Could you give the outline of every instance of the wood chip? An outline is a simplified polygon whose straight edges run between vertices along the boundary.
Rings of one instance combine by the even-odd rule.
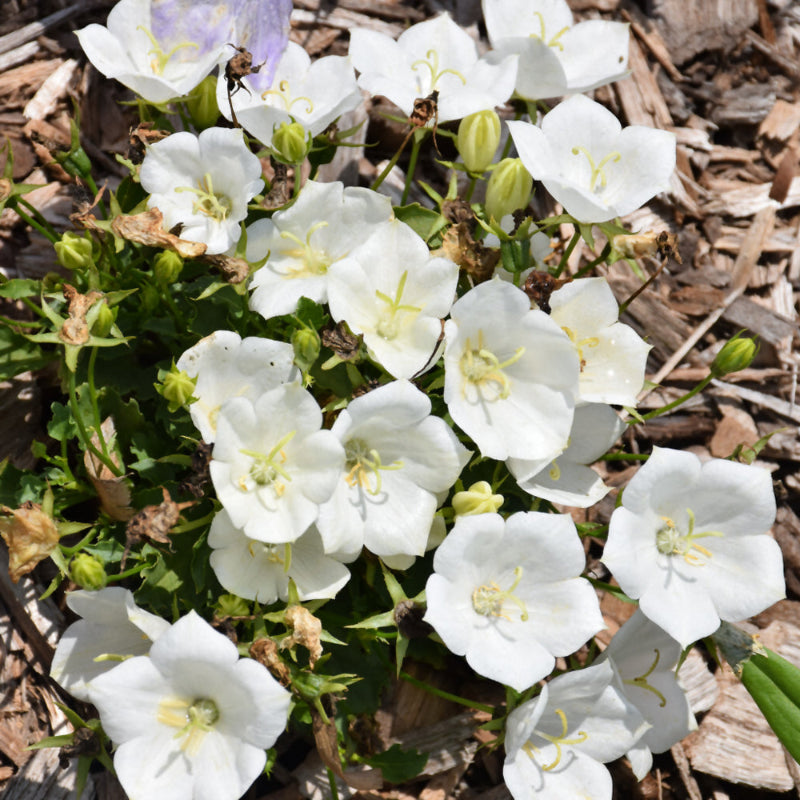
[[[67,93],[78,71],[78,62],[73,59],[68,59],[59,65],[55,70],[44,82],[33,97],[24,108],[23,115],[29,119],[43,120],[55,111],[58,103]]]

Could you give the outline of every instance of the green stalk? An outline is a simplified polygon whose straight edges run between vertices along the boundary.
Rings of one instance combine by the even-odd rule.
[[[98,407],[94,373],[97,355],[99,348],[96,347],[91,349],[87,377],[90,401],[92,408],[98,439],[100,443],[103,455],[111,461],[111,456],[102,429],[102,423]]]
[[[92,453],[106,466],[111,470],[114,475],[119,477],[122,473],[120,469],[105,455],[95,447],[92,443],[89,435],[81,417],[77,399],[75,373],[69,370],[69,405],[79,431],[79,435],[83,446]]]
[[[18,197],[18,202],[13,204],[9,203],[9,207],[13,205],[14,210],[22,220],[40,233],[52,243],[54,244],[60,240],[58,236],[50,232],[23,211],[19,206],[20,203],[25,201]]]
[[[580,239],[580,231],[577,227],[570,241],[561,258],[555,277],[559,277],[563,272],[567,265],[568,260]]]
[[[706,378],[701,381],[698,385],[682,396],[661,408],[653,411],[641,416],[642,420],[647,421],[666,413],[678,407],[690,399],[698,394],[713,380],[714,376],[710,374]]]
[[[490,714],[494,714],[494,708],[485,704],[463,698],[433,687],[413,677],[405,672],[401,672],[399,677],[417,687],[431,694],[450,701],[476,710],[483,711]]]
[[[412,148],[406,178],[404,189],[401,200],[401,206],[406,204],[415,172],[419,154],[421,143],[424,137],[424,129],[419,129],[414,131],[412,138]],[[418,135],[420,130],[423,130],[422,135]]]

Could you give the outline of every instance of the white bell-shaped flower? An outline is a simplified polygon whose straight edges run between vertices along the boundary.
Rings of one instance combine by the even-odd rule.
[[[659,192],[668,189],[670,177],[675,167],[676,147],[674,134],[644,126],[630,126],[624,129],[614,114],[601,105],[582,95],[576,95],[561,103],[544,117],[540,127],[521,121],[507,123],[521,160],[526,168],[574,218],[583,223],[599,223],[633,212]]]

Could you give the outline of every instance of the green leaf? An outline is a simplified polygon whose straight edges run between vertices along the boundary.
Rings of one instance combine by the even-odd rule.
[[[0,285],[0,297],[11,299],[17,299],[34,296],[39,297],[41,289],[39,281],[31,279],[12,279]]]
[[[439,213],[433,210],[425,208],[416,202],[410,205],[394,207],[395,216],[408,225],[422,238],[427,241],[449,224],[447,220]]]
[[[78,435],[78,428],[74,418],[69,408],[58,402],[52,402],[51,407],[52,416],[47,426],[47,431],[51,438],[57,441],[62,442],[68,441]]]
[[[753,655],[742,667],[740,678],[743,684],[762,712],[767,722],[794,759],[800,762],[800,709],[786,692],[787,687],[792,695],[796,695],[800,678],[797,668],[788,665],[795,674],[793,680],[784,685],[785,675],[776,677],[772,672],[776,667],[776,660],[785,661],[775,654],[769,651],[767,656]],[[767,667],[769,661],[774,662]]]
[[[394,744],[390,749],[365,760],[369,766],[381,769],[385,781],[392,783],[402,783],[417,777],[424,768],[429,758],[428,754],[422,753],[415,750],[402,750],[398,744]]]
[[[55,355],[46,354],[39,345],[32,341],[26,336],[16,333],[4,325],[0,325],[0,380],[9,380],[19,374],[29,370],[34,371],[42,368],[52,361]]]

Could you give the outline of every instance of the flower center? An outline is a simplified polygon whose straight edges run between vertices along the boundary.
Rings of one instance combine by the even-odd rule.
[[[516,606],[520,613],[520,620],[525,621],[529,618],[525,603],[518,597],[514,593],[522,578],[523,567],[519,566],[514,569],[514,580],[511,586],[506,590],[502,590],[494,581],[479,586],[472,592],[472,602],[473,608],[479,615],[499,617],[511,621],[510,617],[504,612],[504,603],[509,602]]]
[[[264,543],[254,540],[250,540],[248,544],[248,550],[252,558],[256,558],[256,554],[259,550],[264,553],[269,563],[282,566],[284,573],[288,574],[291,564],[291,543],[285,543],[284,546]]]
[[[545,23],[544,17],[541,12],[534,12],[534,16],[538,18],[540,29],[540,34],[530,34],[529,38],[539,39],[549,47],[553,47],[562,51],[564,50],[564,46],[559,40],[564,33],[569,30],[569,26],[564,27],[548,41],[546,36]]]
[[[640,676],[630,679],[626,679],[622,682],[629,685],[635,686],[641,689],[652,692],[655,696],[659,698],[659,704],[662,708],[666,706],[666,699],[662,693],[648,682],[647,678],[655,671],[660,659],[660,651],[656,648],[654,649],[655,657],[653,663],[647,671]]]
[[[293,431],[284,436],[267,454],[247,449],[240,449],[241,453],[252,459],[248,474],[240,476],[239,485],[244,492],[253,488],[250,484],[250,480],[258,487],[271,486],[275,493],[276,497],[282,497],[286,487],[284,481],[291,482],[291,477],[284,466],[287,458],[284,448],[297,432]]]
[[[596,337],[587,337],[578,341],[576,334],[568,327],[561,327],[566,334],[576,349],[579,357],[580,365],[580,371],[583,372],[586,365],[586,361],[584,357],[583,349],[597,347],[599,344],[599,339]]]
[[[376,449],[370,447],[363,439],[354,438],[345,443],[346,466],[349,470],[345,478],[350,487],[359,486],[374,496],[380,493],[382,483],[381,470],[395,470],[400,469],[404,466],[403,462],[398,460],[388,465],[382,465],[380,455]],[[375,486],[371,488],[370,481],[370,475],[374,476]]]
[[[319,221],[311,227],[307,233],[304,241],[290,231],[281,231],[280,238],[295,242],[296,247],[285,249],[283,254],[300,262],[298,266],[292,268],[284,277],[292,279],[312,277],[326,274],[332,262],[332,258],[327,252],[312,245],[310,239],[317,230],[328,226],[328,221]]]
[[[525,351],[524,347],[517,348],[514,355],[502,362],[498,357],[484,346],[482,330],[479,330],[477,348],[472,347],[470,339],[467,339],[465,350],[460,359],[460,369],[466,380],[482,390],[482,395],[488,395],[483,398],[493,401],[506,398],[510,395],[511,384],[509,379],[502,370],[518,361]]]
[[[198,187],[176,187],[175,192],[190,192],[196,194],[197,198],[193,204],[193,212],[206,215],[218,222],[225,221],[232,208],[232,202],[228,196],[214,193],[212,179],[210,173],[206,172],[198,182]]]
[[[555,709],[554,712],[561,721],[562,729],[561,734],[557,736],[552,735],[536,730],[535,734],[556,746],[556,757],[554,761],[547,765],[542,765],[541,769],[544,771],[549,771],[555,768],[560,762],[562,758],[562,747],[578,745],[588,740],[588,734],[584,731],[578,731],[576,737],[571,738],[567,738],[568,728],[567,719],[565,713],[560,709]],[[535,753],[539,750],[529,740],[522,748],[532,760],[536,760]]]
[[[595,164],[593,157],[584,146],[577,146],[572,148],[571,152],[575,155],[582,155],[588,160],[590,167],[590,191],[595,192],[606,188],[607,182],[606,166],[610,163],[615,163],[621,161],[621,154],[615,150],[602,158],[599,163]],[[599,188],[597,185],[599,180]]]
[[[157,719],[160,723],[179,729],[175,735],[176,739],[183,738],[180,748],[190,757],[194,757],[199,751],[202,741],[207,733],[212,731],[220,716],[218,708],[215,702],[208,698],[198,698],[193,700],[171,697],[160,701],[158,708]]]
[[[437,84],[441,77],[446,74],[451,74],[457,77],[461,81],[462,85],[466,85],[466,80],[464,76],[456,70],[449,68],[440,69],[439,58],[439,53],[434,49],[427,51],[425,59],[418,59],[412,63],[411,69],[415,71],[426,68],[430,73],[430,91],[437,89]]]
[[[665,524],[656,532],[656,546],[659,553],[666,555],[681,555],[687,564],[694,566],[704,566],[712,557],[712,552],[695,541],[698,539],[708,537],[723,537],[724,533],[720,531],[707,531],[699,533],[694,533],[695,516],[691,509],[686,509],[689,520],[689,530],[685,534],[680,531],[673,520],[667,516],[662,517]]]
[[[376,296],[387,305],[384,309],[376,326],[376,332],[384,339],[391,340],[397,337],[401,326],[398,314],[403,313],[412,314],[412,318],[405,318],[405,323],[409,322],[421,311],[420,307],[401,303],[402,296],[407,280],[408,272],[404,271],[400,279],[394,298],[376,289]]]
[[[152,56],[150,63],[150,67],[153,74],[162,75],[169,61],[177,51],[187,48],[199,49],[199,44],[192,42],[184,42],[176,44],[172,49],[165,53],[161,46],[155,37],[152,32],[142,26],[137,26],[137,30],[141,30],[149,39],[153,46],[146,55]]]
[[[283,78],[278,84],[278,89],[269,89],[261,93],[262,100],[267,101],[269,97],[274,97],[280,105],[282,104],[287,113],[291,113],[292,108],[296,103],[305,101],[306,105],[305,112],[301,108],[301,112],[310,115],[314,109],[313,103],[309,97],[305,96],[292,97],[289,81]]]

